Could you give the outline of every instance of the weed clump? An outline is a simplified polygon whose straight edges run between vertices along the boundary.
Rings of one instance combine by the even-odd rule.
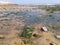
[[[31,44],[32,42],[31,38],[32,36],[33,30],[34,32],[34,27],[30,26],[26,26],[25,25],[24,30],[21,35],[22,38],[23,36],[23,40],[24,44]]]
[[[33,34],[34,28],[31,26],[27,26],[23,29],[25,30],[23,31],[21,36],[25,38],[31,38],[32,36],[32,32]]]

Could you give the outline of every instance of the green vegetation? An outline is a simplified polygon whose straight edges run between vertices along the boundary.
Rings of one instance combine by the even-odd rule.
[[[28,38],[28,39],[32,37],[32,34],[34,30],[34,28],[30,26],[26,26],[24,29],[23,34],[22,32],[22,37],[27,38]]]
[[[33,34],[34,30],[34,27],[32,26],[26,26],[25,25],[24,30],[21,35],[23,38],[24,45],[25,44],[32,44],[33,43],[32,40],[34,36],[35,39],[41,37],[40,35],[35,33],[36,34]]]
[[[31,38],[32,36],[33,30],[34,32],[34,27],[30,26],[26,26],[25,25],[24,30],[21,35],[21,37],[25,38],[23,40],[23,42],[26,44],[31,44],[32,42]]]

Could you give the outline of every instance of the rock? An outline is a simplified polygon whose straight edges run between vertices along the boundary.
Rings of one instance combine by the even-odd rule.
[[[0,35],[0,39],[4,39],[5,37],[6,36]]]
[[[47,31],[48,31],[46,27],[42,27],[41,30],[46,32]]]
[[[50,43],[50,45],[58,45],[55,43]]]
[[[54,36],[58,39],[60,39],[60,35],[56,35]]]

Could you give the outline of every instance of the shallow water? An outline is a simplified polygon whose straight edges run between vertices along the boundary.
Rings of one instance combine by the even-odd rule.
[[[8,20],[16,20],[18,22],[22,21],[23,22],[27,24],[33,24],[38,23],[42,23],[49,24],[47,23],[56,24],[59,22],[60,24],[60,11],[55,11],[54,13],[50,13],[46,11],[42,10],[38,11],[22,11],[10,10],[12,11],[8,10],[10,11],[0,11],[0,20],[5,20],[3,21]]]
[[[60,12],[57,11],[53,13],[50,13],[46,12],[46,13],[42,11],[33,11],[29,12],[25,11],[27,12],[23,11],[24,12],[20,11],[0,11],[0,16],[1,14],[0,18],[2,18],[6,17],[7,18],[12,19],[16,17],[16,21],[17,20],[21,21],[21,19],[26,21],[25,22],[31,23],[29,22],[33,23],[40,22],[45,22],[46,21],[50,23],[50,22],[53,23],[60,22]],[[50,18],[49,15],[52,15]]]

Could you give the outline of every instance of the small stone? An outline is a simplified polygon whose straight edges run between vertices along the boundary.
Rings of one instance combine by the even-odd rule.
[[[55,43],[50,43],[50,45],[58,45]]]
[[[60,39],[60,35],[56,34],[55,37],[58,39]]]
[[[46,27],[42,27],[41,30],[46,32],[47,31],[48,31]]]
[[[4,39],[5,37],[2,35],[0,35],[0,39]]]

